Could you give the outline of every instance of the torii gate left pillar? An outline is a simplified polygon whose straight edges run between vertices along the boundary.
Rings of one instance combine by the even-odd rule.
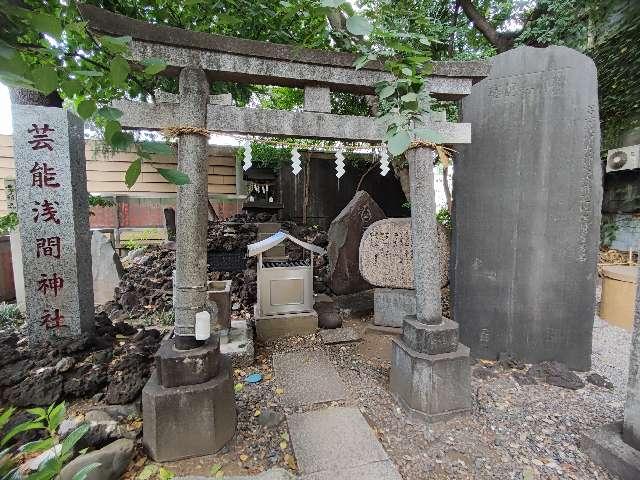
[[[144,443],[151,457],[157,461],[168,461],[215,453],[234,436],[236,424],[236,414],[231,365],[220,353],[219,338],[217,333],[204,342],[195,339],[195,314],[206,309],[207,257],[207,173],[208,164],[207,136],[203,135],[207,122],[207,106],[209,95],[209,84],[203,69],[187,67],[181,70],[179,78],[180,102],[178,109],[177,127],[191,127],[192,131],[179,134],[178,151],[178,169],[189,176],[190,183],[178,187],[177,197],[176,279],[174,303],[175,321],[174,336],[163,343],[158,351],[155,372],[143,390]]]

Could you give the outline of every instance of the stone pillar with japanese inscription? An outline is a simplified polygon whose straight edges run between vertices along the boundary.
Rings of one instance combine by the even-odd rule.
[[[93,335],[94,315],[88,202],[84,140],[84,122],[69,111],[57,108],[14,104],[12,108],[13,122],[13,143],[16,172],[16,199],[22,255],[27,323],[29,340],[34,343],[83,334]]]
[[[565,47],[553,46],[546,48],[520,47],[493,57],[490,76],[473,86],[472,93],[463,100],[463,121],[473,123],[473,144],[459,146],[454,175],[454,207],[452,303],[453,317],[460,324],[460,339],[479,358],[496,359],[501,352],[510,352],[529,364],[549,359],[564,362],[572,369],[586,370],[590,369],[602,195],[597,73],[593,60],[583,54]]]

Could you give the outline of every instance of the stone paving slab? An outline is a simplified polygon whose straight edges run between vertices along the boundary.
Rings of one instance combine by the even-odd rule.
[[[355,328],[349,327],[345,327],[341,328],[322,330],[320,332],[320,336],[324,344],[334,344],[356,342],[361,340],[361,336]]]
[[[319,472],[299,477],[300,480],[402,480],[402,478],[392,461],[388,461],[376,462],[361,466],[335,471],[335,470]]]
[[[322,351],[304,350],[303,351],[291,352],[273,355],[273,364],[276,382],[284,391],[282,400],[286,406],[299,406],[308,405],[346,399],[346,394],[344,385],[326,354]]]
[[[314,479],[339,478],[328,476],[330,472],[339,472],[373,463],[389,460],[388,456],[359,410],[354,408],[338,407],[334,407],[298,414],[287,415],[290,437],[300,472],[303,475],[325,472],[325,476],[309,477]],[[363,475],[363,479],[370,478]],[[358,478],[347,476],[345,478]]]

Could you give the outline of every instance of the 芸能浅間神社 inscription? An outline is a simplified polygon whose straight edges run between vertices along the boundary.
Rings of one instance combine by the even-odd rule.
[[[28,332],[30,341],[36,342],[58,337],[93,333],[93,302],[86,174],[84,151],[84,123],[68,111],[56,108],[22,105],[13,105],[14,131],[14,151],[16,166],[16,199],[23,259]]]
[[[594,315],[595,271],[599,240],[601,186],[596,71],[593,61],[586,56],[565,47],[532,48],[521,47],[494,57],[489,77],[473,86],[471,94],[463,100],[463,120],[474,125],[472,145],[461,145],[456,163],[454,210],[456,221],[453,243],[453,316],[460,325],[460,338],[479,358],[496,358],[500,352],[510,351],[524,361],[558,360],[575,369],[588,369],[590,364],[592,328]]]

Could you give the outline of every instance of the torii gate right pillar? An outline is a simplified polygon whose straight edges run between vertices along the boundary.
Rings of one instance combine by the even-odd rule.
[[[435,153],[433,149],[417,146],[406,153],[409,166],[412,214],[411,219],[414,271],[414,286],[416,294],[416,315],[405,316],[402,336],[393,340],[393,351],[390,383],[392,394],[398,403],[413,417],[430,423],[444,420],[469,411],[471,407],[469,348],[458,342],[458,324],[442,317],[437,237],[433,167]]]

